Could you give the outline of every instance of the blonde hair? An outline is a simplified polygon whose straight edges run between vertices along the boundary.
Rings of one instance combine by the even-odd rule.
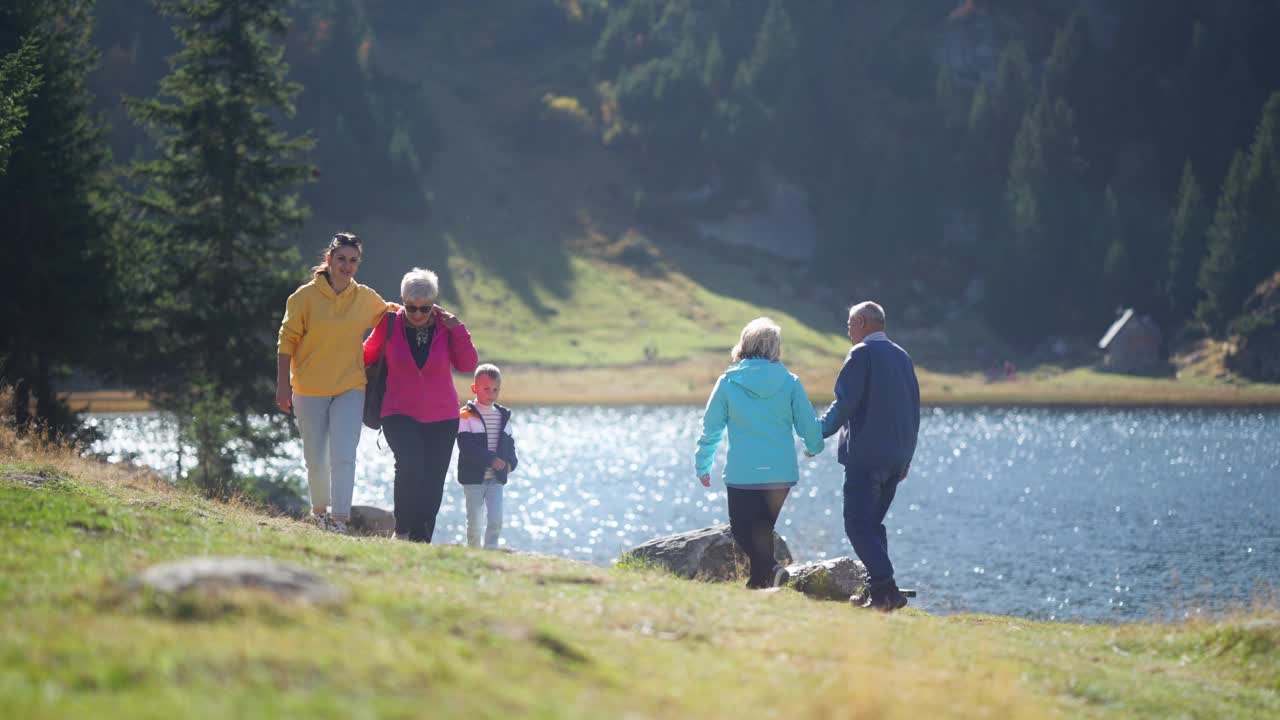
[[[474,372],[473,382],[477,381],[481,376],[486,376],[496,381],[501,382],[502,378],[501,371],[495,364],[485,363],[477,366]]]
[[[741,333],[739,342],[733,347],[730,354],[733,362],[751,358],[760,358],[775,362],[780,359],[781,343],[781,327],[768,317],[761,317],[753,320],[744,327]]]

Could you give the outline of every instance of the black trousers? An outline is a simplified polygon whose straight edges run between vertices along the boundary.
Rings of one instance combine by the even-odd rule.
[[[397,534],[407,535],[409,540],[430,543],[433,535],[437,516],[442,502],[444,484],[459,426],[457,418],[429,423],[422,423],[403,415],[393,415],[382,418],[383,431],[395,457],[394,508]]]
[[[727,491],[729,516],[732,535],[742,552],[748,556],[750,565],[750,575],[747,588],[764,588],[772,585],[772,573],[775,563],[773,535],[776,521],[790,488],[762,489],[745,489],[728,486]]]

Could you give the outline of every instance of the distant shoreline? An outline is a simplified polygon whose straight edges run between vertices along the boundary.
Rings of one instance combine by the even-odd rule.
[[[1112,375],[1084,369],[1057,373],[1028,373],[1025,379],[1009,382],[988,382],[979,375],[955,375],[920,371],[922,404],[929,407],[957,407],[1163,409],[1280,409],[1280,385],[1237,383],[1203,379],[1177,380]],[[683,361],[620,367],[552,368],[505,364],[502,403],[515,406],[632,405],[703,405],[722,367],[702,361]],[[146,412],[151,407],[129,391],[104,390],[66,394],[71,408],[95,413]],[[800,376],[814,405],[829,403],[836,368],[815,369],[800,366],[790,368]],[[469,396],[469,378],[454,377],[460,399]]]

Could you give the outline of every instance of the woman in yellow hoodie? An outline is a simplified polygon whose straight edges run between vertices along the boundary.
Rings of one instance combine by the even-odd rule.
[[[276,405],[286,412],[293,411],[302,437],[313,514],[321,528],[346,534],[354,486],[356,452],[361,432],[366,379],[362,356],[362,339],[367,330],[377,325],[388,311],[400,307],[386,302],[371,288],[353,281],[362,256],[362,240],[350,232],[337,233],[325,251],[323,263],[313,268],[313,280],[297,289],[288,299],[279,335]]]

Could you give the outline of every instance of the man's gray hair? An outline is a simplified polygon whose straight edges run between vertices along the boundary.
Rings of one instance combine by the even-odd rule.
[[[872,301],[866,301],[850,307],[849,317],[857,316],[863,318],[866,322],[875,324],[882,327],[885,325],[885,312],[882,306]]]
[[[401,298],[424,298],[433,302],[437,299],[439,293],[438,278],[436,274],[429,270],[415,267],[403,276],[401,284]]]
[[[779,360],[781,348],[781,327],[768,317],[760,317],[749,322],[742,330],[739,342],[731,349],[731,358],[734,363],[749,358],[759,358],[775,361]]]

